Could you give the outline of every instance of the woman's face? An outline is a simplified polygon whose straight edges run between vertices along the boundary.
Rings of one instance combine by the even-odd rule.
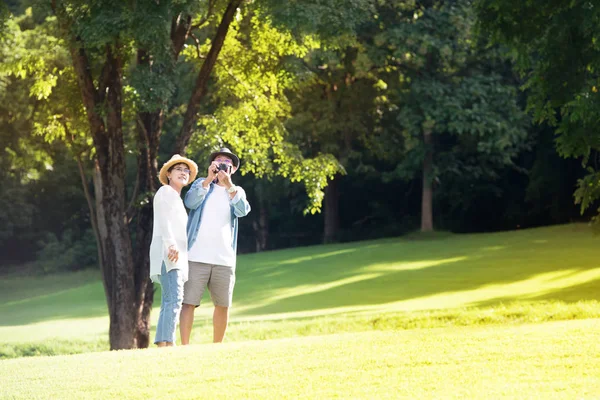
[[[174,184],[180,187],[186,186],[189,181],[190,175],[190,170],[186,163],[180,163],[173,166],[167,174],[168,179],[170,184]]]

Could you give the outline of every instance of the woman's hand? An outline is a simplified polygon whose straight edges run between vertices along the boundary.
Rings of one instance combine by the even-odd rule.
[[[176,262],[178,261],[179,251],[177,250],[176,249],[174,245],[171,245],[169,248],[168,259],[172,262]]]

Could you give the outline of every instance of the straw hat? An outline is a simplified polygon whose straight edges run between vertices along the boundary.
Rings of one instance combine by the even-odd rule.
[[[188,184],[194,181],[196,177],[198,172],[198,168],[197,164],[193,161],[187,158],[183,157],[178,154],[174,154],[170,160],[164,163],[160,170],[159,174],[159,178],[160,182],[164,185],[170,184],[167,177],[168,169],[177,164],[183,163],[187,165],[190,171],[189,179]]]

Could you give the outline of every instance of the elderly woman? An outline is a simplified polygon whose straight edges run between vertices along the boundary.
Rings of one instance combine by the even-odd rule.
[[[156,192],[153,202],[154,212],[152,241],[150,248],[150,276],[153,282],[160,283],[162,289],[161,308],[157,326],[155,342],[159,347],[171,346],[175,345],[175,335],[177,323],[182,306],[184,284],[188,278],[187,238],[186,227],[188,217],[181,196],[181,189],[190,183],[196,178],[198,169],[196,163],[176,154],[162,166],[158,177],[163,186]]]

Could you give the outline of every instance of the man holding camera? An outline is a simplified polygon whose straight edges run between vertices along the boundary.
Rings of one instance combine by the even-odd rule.
[[[194,311],[200,304],[205,288],[208,287],[214,305],[213,322],[213,339],[215,343],[223,341],[227,327],[235,279],[238,218],[246,216],[251,210],[243,189],[233,184],[231,177],[239,167],[240,159],[227,148],[223,148],[211,154],[206,178],[197,179],[185,196],[184,203],[190,210],[187,227],[188,244],[189,276],[184,286],[184,297],[180,320],[181,344],[188,345],[194,319]]]

